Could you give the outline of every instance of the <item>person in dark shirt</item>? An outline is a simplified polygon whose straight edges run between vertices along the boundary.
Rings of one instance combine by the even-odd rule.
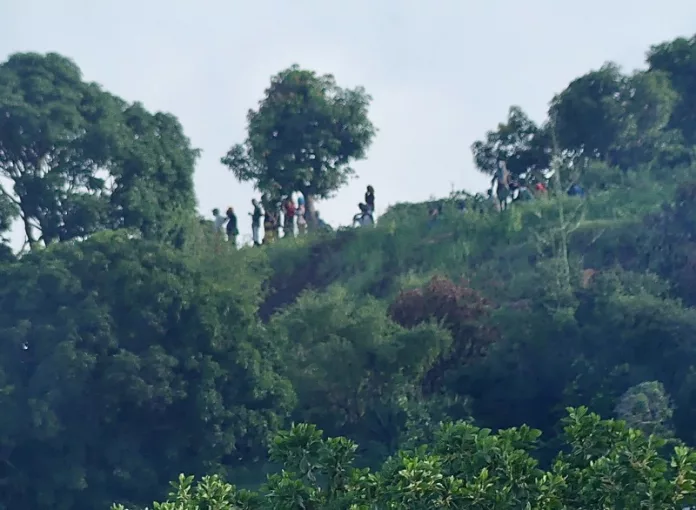
[[[374,216],[375,206],[375,200],[374,189],[371,185],[367,185],[367,190],[365,194],[365,203],[367,207],[370,214]]]
[[[284,221],[283,228],[285,237],[294,237],[294,221],[296,212],[296,208],[294,203],[292,197],[288,197],[285,201],[283,207],[284,217]]]
[[[506,209],[511,190],[510,186],[511,182],[511,177],[504,161],[499,161],[497,167],[496,171],[491,181],[491,185],[496,184],[496,194],[498,198],[500,206],[499,209],[502,210]]]
[[[584,197],[585,196],[585,192],[583,188],[578,184],[577,183],[573,183],[568,190],[567,193],[568,196]]]
[[[253,213],[249,213],[252,218],[252,236],[254,245],[259,246],[261,243],[259,237],[261,222],[261,218],[263,215],[262,209],[256,199],[252,199],[252,204],[254,208]]]
[[[226,212],[227,219],[226,230],[228,240],[236,249],[236,242],[238,234],[239,234],[237,222],[237,217],[232,207],[229,207]]]

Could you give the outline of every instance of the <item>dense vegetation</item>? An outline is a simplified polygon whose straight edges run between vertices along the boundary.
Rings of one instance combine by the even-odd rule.
[[[83,81],[76,65],[60,55],[16,54],[0,67],[0,237],[17,218],[26,233],[26,248],[15,254],[5,242],[0,252],[0,509],[89,510],[117,505],[133,509],[167,498],[167,486],[183,472],[204,478],[181,477],[162,508],[383,509],[477,508],[481,509],[680,508],[696,502],[696,310],[696,40],[666,42],[649,50],[646,70],[628,74],[611,64],[577,78],[552,100],[547,121],[538,126],[515,106],[507,119],[472,147],[477,168],[490,175],[499,161],[531,183],[551,177],[550,196],[496,212],[470,197],[463,213],[455,196],[441,199],[442,213],[435,222],[427,217],[431,204],[400,204],[391,208],[374,228],[320,231],[260,248],[233,249],[196,216],[192,175],[197,155],[174,116],[150,112]],[[368,118],[370,98],[363,89],[341,89],[331,77],[292,67],[274,76],[259,107],[248,115],[248,138],[221,158],[234,174],[272,197],[299,191],[307,197],[308,224],[315,226],[313,200],[332,196],[352,174],[350,163],[365,156],[376,131]],[[584,199],[566,196],[565,190],[576,181],[588,192]]]

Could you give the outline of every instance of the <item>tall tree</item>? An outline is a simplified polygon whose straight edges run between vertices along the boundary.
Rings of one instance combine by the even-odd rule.
[[[161,216],[158,206],[168,209],[188,208],[192,215],[194,206],[192,176],[197,151],[191,148],[177,121],[172,117],[159,114],[152,116],[138,105],[131,106],[103,90],[96,84],[83,81],[80,69],[70,60],[57,54],[13,54],[0,68],[0,175],[11,181],[12,189],[0,187],[0,193],[15,205],[23,222],[26,239],[30,247],[87,236],[101,229],[123,226],[142,227],[147,223],[143,216],[147,210],[149,223],[156,223]]]
[[[559,143],[563,149],[581,152],[588,156],[602,159],[607,156],[610,148],[622,134],[623,92],[626,79],[617,65],[610,63],[600,68],[572,81],[565,90],[552,100],[550,113],[555,122],[555,128]]]
[[[221,161],[230,168],[239,181],[252,181],[258,189],[274,197],[298,191],[305,196],[309,220],[314,220],[314,198],[329,198],[355,173],[349,163],[364,158],[376,131],[367,114],[371,98],[361,86],[353,89],[340,88],[331,74],[322,76],[294,65],[273,77],[257,110],[250,110],[247,115],[248,135],[244,143],[233,146]]]
[[[226,257],[226,271],[210,273],[184,252],[155,241],[131,239],[123,232],[101,232],[80,243],[60,243],[25,255],[16,264],[0,265],[0,402],[3,412],[0,421],[0,474],[3,484],[0,508],[83,510],[105,507],[115,496],[140,505],[154,492],[166,491],[166,482],[183,470],[222,472],[263,455],[266,438],[281,422],[293,402],[292,388],[274,369],[277,347],[266,340],[255,315],[264,279],[243,264],[244,258]]]
[[[688,143],[696,145],[696,35],[690,39],[680,38],[652,47],[647,58],[651,70],[661,71],[667,73],[673,87],[680,95],[670,121],[670,128],[679,129]]]
[[[508,169],[513,175],[518,176],[527,172],[535,176],[548,169],[550,164],[551,140],[547,129],[536,125],[519,106],[512,106],[509,110],[507,121],[499,124],[496,130],[487,132],[485,141],[476,141],[472,146],[475,164],[480,171],[487,174],[494,174],[499,161],[504,161]]]
[[[193,149],[177,118],[173,115],[159,112],[151,115],[139,102],[125,108],[122,115],[127,129],[123,140],[114,156],[111,170],[110,221],[114,228],[137,228],[147,237],[159,238],[176,233],[183,217],[193,218],[195,211],[196,202],[193,178],[196,161],[200,153],[199,149]]]
[[[616,64],[608,63],[598,70],[592,71],[571,82],[567,88],[553,99],[550,108],[550,117],[554,120],[557,137],[560,147],[575,154],[616,163],[617,154],[630,152],[640,148],[651,147],[666,126],[671,114],[676,97],[665,74],[640,72],[626,76]]]

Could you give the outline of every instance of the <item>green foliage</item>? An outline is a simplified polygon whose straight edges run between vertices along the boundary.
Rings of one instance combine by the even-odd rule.
[[[499,124],[496,131],[489,131],[486,135],[486,141],[477,141],[471,146],[477,168],[484,173],[492,175],[497,168],[497,161],[505,161],[508,169],[513,175],[518,176],[522,174],[529,173],[539,178],[550,167],[550,150],[551,142],[548,127],[538,127],[534,122],[530,120],[520,107],[514,106],[509,109],[507,122]]]
[[[160,113],[152,115],[137,104],[131,106],[102,90],[97,84],[84,82],[79,68],[71,61],[55,53],[46,54],[25,53],[12,55],[0,68],[0,175],[12,183],[12,191],[0,186],[1,202],[14,205],[12,213],[21,217],[27,242],[33,249],[37,245],[82,238],[105,228],[138,228],[148,237],[167,231],[167,222],[174,211],[184,210],[193,215],[195,204],[192,176],[197,153],[183,134],[181,126],[174,117]]]
[[[403,407],[409,399],[418,398],[417,386],[442,356],[449,352],[452,336],[429,322],[407,331],[390,321],[383,306],[372,298],[360,303],[340,287],[333,287],[322,293],[304,292],[296,302],[272,318],[268,327],[271,338],[285,349],[284,360],[288,377],[292,381],[301,403],[295,414],[298,420],[316,423],[338,433],[349,433],[354,436],[369,431],[369,439],[383,445],[390,445],[398,439],[406,418]]]
[[[690,39],[678,38],[673,41],[660,44],[651,48],[647,59],[651,70],[664,72],[668,75],[672,86],[679,94],[676,106],[670,118],[670,127],[679,130],[687,143],[693,145],[696,141],[696,98],[693,93],[696,82],[696,36]]]
[[[622,509],[642,508],[658,510],[680,509],[696,501],[696,455],[689,447],[675,447],[668,459],[659,454],[664,440],[627,427],[624,422],[601,419],[584,408],[570,409],[564,424],[568,452],[559,454],[548,470],[541,469],[532,454],[541,432],[525,426],[495,432],[460,422],[443,424],[433,442],[411,451],[402,451],[390,459],[375,473],[351,466],[357,446],[344,438],[323,438],[322,433],[313,426],[301,424],[277,436],[269,454],[284,465],[284,471],[271,477],[258,493],[238,493],[235,487],[217,479],[205,478],[192,488],[192,478],[181,475],[167,503],[156,503],[154,508],[192,510],[199,508],[222,508],[225,504],[235,508],[262,510],[338,509],[367,510],[382,508],[410,510],[427,510],[438,508],[491,510],[509,508],[539,510],[595,508]],[[112,510],[124,510],[115,505]]]
[[[312,197],[328,198],[349,180],[354,172],[349,165],[352,161],[364,158],[376,131],[367,115],[371,97],[360,87],[352,89],[339,88],[332,75],[319,76],[314,72],[301,69],[295,65],[275,75],[256,111],[250,110],[247,117],[248,131],[246,142],[232,147],[222,161],[240,181],[252,181],[258,189],[277,199],[299,190],[306,197],[308,210],[312,208]]]
[[[669,120],[677,95],[671,88],[667,76],[658,72],[640,72],[626,77],[615,64],[607,64],[599,70],[591,72],[575,80],[560,94],[554,98],[550,111],[561,147],[590,158],[611,159],[615,163],[627,163],[620,160],[629,156],[625,152],[630,149],[635,150],[628,162],[632,165],[643,162],[635,152],[658,136]]]
[[[200,151],[192,148],[177,118],[172,115],[159,112],[153,115],[146,111],[141,104],[136,103],[125,108],[122,114],[127,130],[120,146],[111,171],[115,185],[110,197],[112,228],[134,228],[140,230],[145,237],[160,239],[180,234],[182,222],[192,218],[196,203],[193,185],[193,171]]]
[[[184,465],[195,473],[223,472],[243,458],[249,460],[262,456],[266,437],[280,424],[293,402],[293,392],[287,381],[275,371],[273,345],[265,340],[250,304],[258,300],[258,290],[227,282],[225,286],[190,266],[186,255],[161,245],[115,233],[104,233],[78,244],[63,244],[23,257],[19,263],[3,267],[0,294],[0,338],[4,417],[0,429],[6,462],[14,468],[7,474],[4,504],[11,508],[94,508],[118,497],[138,502],[172,478],[175,470]],[[31,480],[42,480],[38,488]]]
[[[646,435],[655,434],[664,437],[671,435],[671,421],[673,413],[672,405],[663,384],[655,381],[650,381],[639,384],[630,388],[621,396],[616,407],[616,413],[618,417],[626,422],[628,426],[643,431]]]

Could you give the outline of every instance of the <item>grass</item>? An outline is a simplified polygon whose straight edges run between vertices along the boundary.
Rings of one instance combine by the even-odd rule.
[[[274,273],[274,284],[293,288],[295,295],[306,287],[322,289],[333,283],[341,284],[354,294],[369,294],[388,299],[402,289],[421,285],[435,274],[443,274],[452,278],[464,277],[481,282],[496,278],[504,279],[530,268],[541,257],[549,256],[549,248],[564,227],[568,232],[570,255],[582,261],[585,267],[598,267],[613,263],[622,249],[636,242],[637,226],[646,214],[657,210],[673,196],[675,185],[634,176],[629,179],[630,187],[616,187],[593,193],[583,200],[563,195],[526,203],[516,203],[502,213],[460,212],[452,201],[444,200],[442,216],[432,224],[428,217],[428,203],[397,204],[381,217],[374,228],[343,229],[333,233],[278,241],[265,249]],[[565,219],[564,225],[560,220],[562,207]],[[283,283],[301,279],[290,286]]]

